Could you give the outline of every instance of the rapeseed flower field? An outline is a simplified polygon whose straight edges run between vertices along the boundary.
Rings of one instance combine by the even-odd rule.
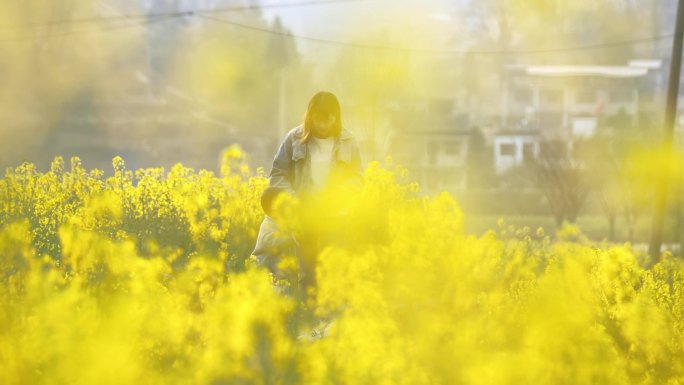
[[[85,169],[75,157],[68,168],[60,157],[44,173],[28,162],[8,171],[0,183],[0,383],[5,384],[605,384],[684,384],[684,266],[669,254],[651,269],[642,268],[642,257],[626,246],[593,245],[572,227],[550,237],[542,229],[510,228],[504,224],[480,236],[466,235],[462,229],[462,211],[449,194],[424,197],[399,166],[368,165],[362,187],[349,187],[324,198],[344,213],[344,242],[325,248],[318,257],[316,289],[304,297],[282,294],[269,272],[255,265],[250,256],[263,215],[258,199],[268,183],[263,170],[251,171],[240,148],[225,150],[220,175],[186,168],[127,170],[122,158],[113,159],[114,176],[105,177],[102,171]],[[305,338],[323,322],[327,325],[323,338]],[[292,258],[283,258],[283,268],[298,269]]]

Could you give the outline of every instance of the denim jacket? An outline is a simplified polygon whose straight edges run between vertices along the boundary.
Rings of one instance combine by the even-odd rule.
[[[282,188],[294,195],[306,193],[312,185],[310,162],[310,155],[307,144],[300,143],[300,139],[303,135],[303,126],[300,125],[289,132],[277,151],[269,177],[269,186]],[[335,138],[333,149],[333,168],[331,175],[341,176],[353,183],[360,183],[362,179],[362,169],[359,148],[349,131],[343,128],[341,134]]]

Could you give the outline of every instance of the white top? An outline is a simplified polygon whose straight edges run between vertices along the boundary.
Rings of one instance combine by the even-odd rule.
[[[308,148],[310,153],[310,158],[311,174],[314,190],[321,190],[325,186],[331,170],[334,141],[333,137],[322,139],[312,137],[309,142]]]

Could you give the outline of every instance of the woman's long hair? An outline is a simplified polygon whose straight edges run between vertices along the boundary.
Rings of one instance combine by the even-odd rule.
[[[326,118],[332,114],[335,118],[335,122],[333,128],[332,136],[337,138],[340,134],[342,129],[340,107],[339,102],[336,96],[330,92],[324,91],[320,91],[313,96],[310,101],[304,117],[303,134],[300,140],[302,144],[307,142],[312,134],[313,124],[314,119]]]

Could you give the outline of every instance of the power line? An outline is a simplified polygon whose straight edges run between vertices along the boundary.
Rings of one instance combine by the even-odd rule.
[[[364,49],[397,51],[413,53],[436,54],[475,55],[496,55],[519,54],[537,54],[570,52],[603,49],[655,42],[673,38],[674,34],[663,35],[623,41],[610,42],[569,47],[562,47],[542,49],[522,50],[475,50],[471,51],[465,50],[436,50],[420,48],[372,45],[353,43],[291,34],[248,25],[231,21],[197,12],[197,16],[220,23],[231,25],[240,28],[271,34],[291,37],[295,39],[330,45]]]
[[[178,18],[175,16],[165,16],[163,17],[155,17],[145,20],[132,21],[132,22],[110,26],[102,27],[94,29],[82,29],[69,31],[65,31],[55,34],[48,34],[32,36],[24,36],[0,38],[0,43],[22,42],[24,41],[53,39],[96,32],[105,32],[126,29],[133,27],[144,27],[148,25],[167,21]]]
[[[520,50],[439,50],[420,48],[361,44],[286,33],[240,23],[213,16],[211,14],[258,9],[295,7],[366,1],[369,0],[338,0],[316,1],[310,0],[293,3],[232,7],[216,9],[144,14],[137,14],[86,18],[66,20],[58,20],[43,24],[25,24],[24,27],[33,26],[45,27],[68,23],[86,23],[126,21],[135,21],[131,23],[100,28],[92,30],[82,30],[68,31],[58,34],[28,36],[0,39],[0,43],[56,38],[94,32],[100,32],[123,29],[171,20],[183,17],[194,16],[244,29],[275,35],[285,36],[300,40],[329,45],[362,49],[394,51],[413,53],[432,54],[469,55],[484,55],[538,54],[572,52],[603,49],[640,44],[650,43],[673,38],[673,34],[648,37],[623,41],[609,42],[568,47],[559,47],[542,49]]]
[[[7,26],[2,26],[6,29],[26,29],[48,27],[66,24],[84,24],[110,22],[129,20],[145,19],[163,17],[182,17],[193,16],[199,13],[219,13],[240,12],[244,11],[265,9],[288,8],[346,3],[369,1],[370,0],[333,0],[319,1],[309,0],[292,3],[276,3],[259,5],[241,6],[226,7],[220,8],[189,10],[168,12],[139,14],[125,14],[114,16],[99,16],[69,19],[54,20],[40,23],[24,23],[19,25]]]

